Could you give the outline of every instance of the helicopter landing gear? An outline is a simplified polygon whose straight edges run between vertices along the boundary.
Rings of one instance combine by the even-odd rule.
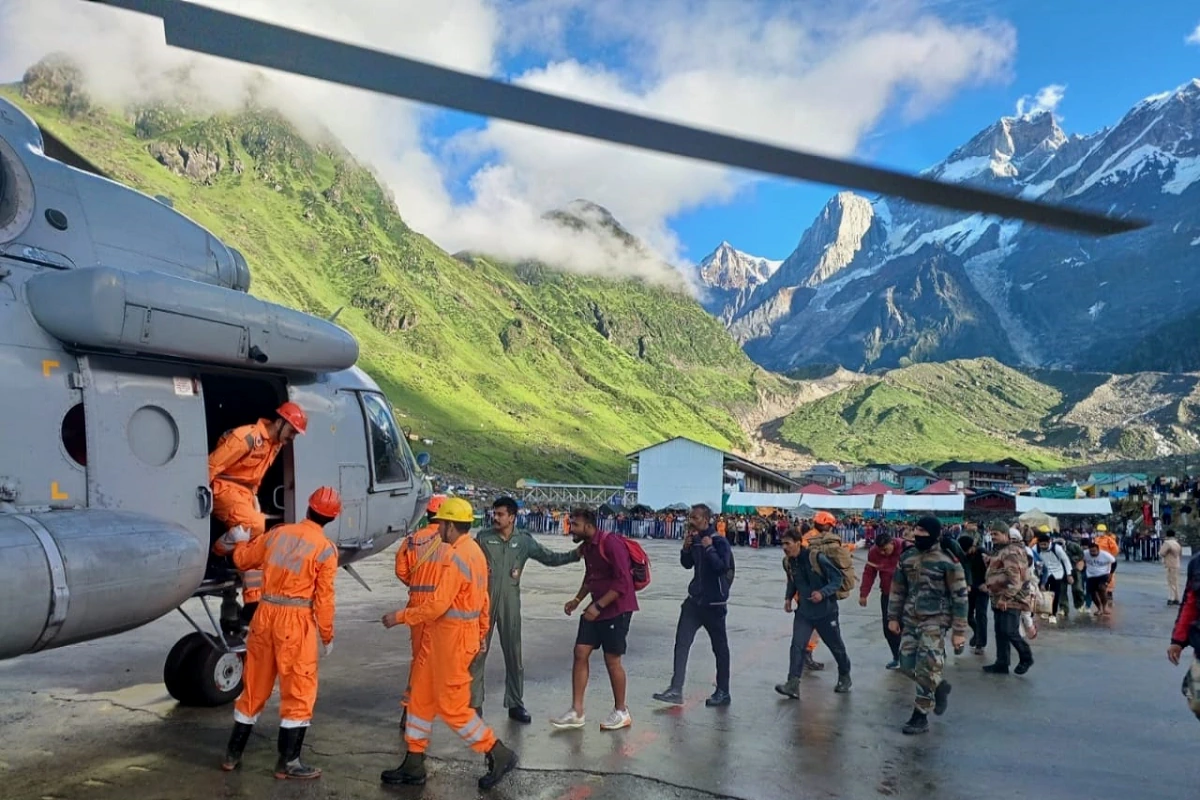
[[[236,593],[236,589],[226,589],[223,593],[222,617],[220,624],[209,609],[207,594],[198,595],[216,634],[207,633],[181,608],[177,609],[196,630],[180,639],[170,651],[164,665],[164,682],[170,695],[184,706],[214,707],[227,704],[235,700],[242,690],[245,648],[243,630],[238,616],[236,599],[232,600],[233,612],[232,619],[225,619],[230,591]]]

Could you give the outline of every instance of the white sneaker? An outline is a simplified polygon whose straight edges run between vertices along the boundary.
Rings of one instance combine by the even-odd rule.
[[[550,719],[550,723],[555,727],[561,729],[575,729],[582,728],[585,724],[585,716],[581,714],[577,714],[574,709],[570,709],[564,714]]]
[[[600,725],[601,730],[611,731],[625,728],[631,726],[632,722],[631,716],[627,710],[622,710],[614,709],[605,719]]]
[[[1057,616],[1050,615],[1048,619],[1049,624],[1054,625],[1058,624],[1058,620]]]

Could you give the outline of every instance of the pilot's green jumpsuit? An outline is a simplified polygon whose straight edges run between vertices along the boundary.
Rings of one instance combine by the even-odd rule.
[[[487,639],[487,647],[471,664],[472,685],[470,706],[481,709],[484,699],[484,668],[487,655],[491,650],[492,634],[499,626],[499,638],[505,661],[506,678],[504,708],[523,707],[523,667],[521,651],[521,624],[520,579],[527,560],[532,559],[546,566],[561,566],[580,560],[579,548],[564,552],[549,551],[527,533],[516,531],[506,541],[496,529],[486,528],[478,534],[477,541],[488,563],[491,625]]]

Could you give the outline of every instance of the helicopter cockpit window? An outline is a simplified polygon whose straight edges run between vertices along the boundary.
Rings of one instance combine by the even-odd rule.
[[[361,397],[368,424],[372,467],[374,485],[400,483],[409,481],[409,467],[400,430],[388,406],[387,402],[381,395],[370,393],[363,393]]]

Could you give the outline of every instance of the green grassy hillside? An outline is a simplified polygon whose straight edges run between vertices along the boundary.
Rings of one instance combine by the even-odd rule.
[[[1036,468],[1056,468],[1069,461],[1059,449],[1041,445],[1047,421],[1063,401],[1061,392],[987,358],[912,366],[890,372],[878,382],[859,384],[800,407],[787,418],[781,429],[781,438],[821,459],[861,463],[868,461],[931,464],[953,459],[986,460],[1014,456]]]
[[[723,447],[742,445],[746,437],[732,414],[757,403],[757,388],[779,389],[783,382],[752,364],[716,321],[685,295],[633,282],[586,278],[531,265],[506,266],[481,257],[454,258],[408,227],[373,176],[334,146],[312,146],[273,113],[253,109],[234,115],[197,118],[167,107],[114,111],[94,108],[76,88],[69,67],[41,65],[3,94],[114,178],[145,192],[169,196],[177,208],[241,250],[251,266],[253,294],[324,316],[345,307],[338,318],[361,342],[361,365],[381,384],[413,433],[432,439],[433,469],[476,479],[509,482],[526,475],[544,480],[622,481],[625,469],[623,454],[668,436],[685,435]]]

